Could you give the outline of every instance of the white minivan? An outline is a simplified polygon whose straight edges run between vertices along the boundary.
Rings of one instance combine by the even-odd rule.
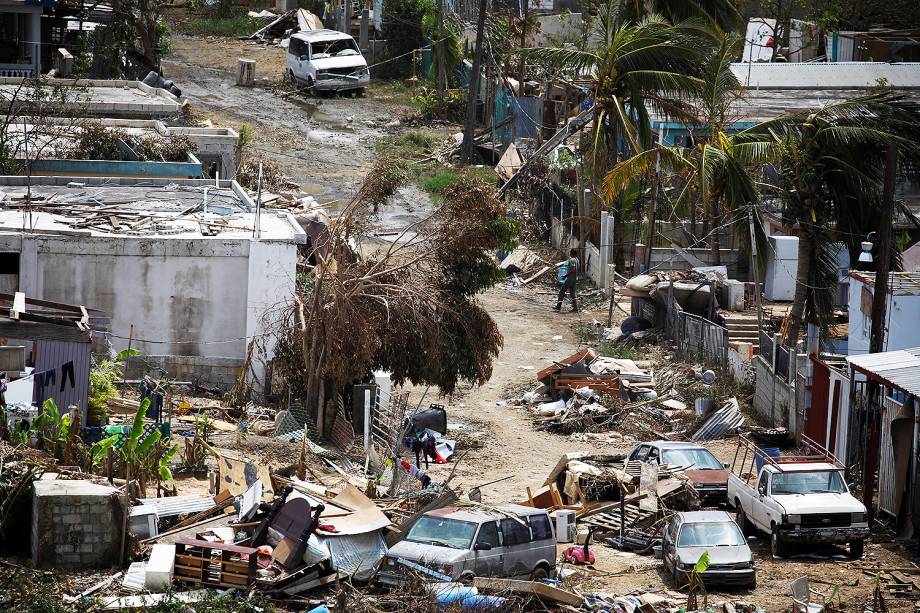
[[[295,33],[286,41],[288,50],[287,59],[289,75],[293,81],[303,83],[313,91],[331,91],[362,90],[369,83],[369,71],[367,63],[353,37],[344,33],[327,29]]]

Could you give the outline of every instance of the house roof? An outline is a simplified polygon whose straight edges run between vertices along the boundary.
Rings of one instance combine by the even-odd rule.
[[[758,63],[733,63],[730,68],[742,84],[751,89],[790,89],[819,90],[860,89],[876,86],[883,80],[890,87],[901,89],[920,88],[920,63],[856,62],[848,62]]]
[[[850,356],[845,359],[856,370],[887,386],[901,390],[911,395],[920,396],[920,347],[908,349],[878,353]]]
[[[913,272],[898,271],[889,273],[888,294],[907,295],[920,295],[920,272]],[[875,278],[874,273],[866,273],[858,271],[850,271],[849,276],[872,288],[875,286]]]
[[[0,176],[0,232],[96,237],[130,237],[161,240],[184,239],[233,240],[253,238],[256,221],[255,204],[236,182],[186,179],[36,177]],[[260,240],[304,244],[307,235],[289,212],[263,208],[259,217]]]
[[[0,338],[14,338],[28,340],[54,340],[78,342],[89,342],[91,330],[104,331],[108,329],[110,321],[107,315],[101,311],[86,307],[30,298],[23,295],[0,294]]]

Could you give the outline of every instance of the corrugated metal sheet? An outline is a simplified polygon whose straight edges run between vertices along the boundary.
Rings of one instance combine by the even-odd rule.
[[[902,350],[846,357],[847,362],[856,370],[871,376],[889,387],[895,388],[915,396],[920,396],[920,347]]]
[[[35,361],[35,373],[54,371],[53,383],[39,386],[44,380],[40,377],[34,377],[33,402],[40,404],[49,398],[53,398],[59,409],[65,412],[70,405],[76,405],[81,411],[82,423],[85,423],[91,361],[91,342],[78,342],[37,340],[36,344]],[[72,363],[73,379],[67,376],[65,381],[65,368]]]
[[[214,501],[212,497],[208,496],[203,496],[190,495],[186,496],[179,496],[159,498],[144,498],[138,499],[138,504],[156,507],[159,518],[186,514],[198,513],[210,509],[214,506]]]
[[[913,411],[890,398],[885,398],[882,417],[879,447],[881,455],[879,466],[879,507],[897,518],[907,482],[908,458],[910,454],[913,429]],[[899,426],[894,425],[900,419]]]
[[[715,412],[691,438],[694,441],[714,440],[722,437],[729,432],[734,430],[741,426],[745,420],[744,416],[740,412],[738,402],[735,398],[730,398],[719,410]]]

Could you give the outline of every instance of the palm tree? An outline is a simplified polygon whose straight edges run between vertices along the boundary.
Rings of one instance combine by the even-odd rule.
[[[662,15],[670,21],[676,23],[690,19],[702,19],[716,29],[724,31],[729,31],[737,28],[742,25],[744,18],[738,10],[733,0],[650,0],[621,0],[618,13],[625,19],[636,19],[646,15],[650,12]]]
[[[709,216],[710,244],[713,265],[720,264],[719,230],[727,213],[734,213],[733,222],[744,241],[749,237],[747,216],[737,214],[758,202],[758,192],[752,169],[769,160],[774,151],[767,144],[755,142],[738,142],[729,132],[733,122],[732,107],[741,95],[742,87],[729,66],[740,50],[741,38],[716,32],[714,46],[701,63],[700,76],[703,82],[696,92],[695,111],[687,113],[696,144],[693,148],[653,146],[616,165],[604,179],[604,194],[611,201],[629,184],[647,176],[656,165],[663,164],[665,169],[681,174],[683,186],[676,201],[676,209],[688,211],[695,221],[697,199],[701,200],[703,213]],[[758,253],[765,256],[766,239],[758,222]],[[655,229],[650,227],[650,238]]]
[[[649,148],[651,144],[650,110],[666,116],[681,116],[687,109],[685,101],[700,89],[701,81],[697,76],[702,37],[698,25],[686,23],[674,25],[659,15],[651,15],[635,22],[622,22],[619,17],[619,4],[614,0],[607,0],[591,24],[595,31],[591,39],[602,41],[595,49],[581,49],[565,47],[526,49],[522,52],[528,60],[546,65],[560,73],[569,73],[583,81],[588,80],[594,105],[594,134],[590,163],[594,184],[598,186],[603,175],[618,161],[620,150],[624,147],[634,152]],[[614,207],[615,233],[620,228],[621,207]]]
[[[837,236],[837,228],[858,228],[860,220],[875,219],[874,225],[891,223],[891,219],[882,219],[879,210],[885,166],[885,148],[891,144],[898,148],[901,169],[915,169],[920,159],[920,113],[915,105],[903,95],[888,92],[869,95],[826,106],[815,111],[772,119],[736,135],[736,140],[750,146],[772,149],[776,153],[779,179],[776,189],[781,203],[784,224],[798,226],[799,234],[797,284],[793,302],[784,329],[784,344],[792,348],[797,343],[802,322],[814,323],[824,328],[830,322],[837,282],[832,241],[858,242],[862,237],[849,235]]]

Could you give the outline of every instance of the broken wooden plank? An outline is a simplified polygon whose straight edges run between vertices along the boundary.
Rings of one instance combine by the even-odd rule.
[[[583,602],[583,598],[573,593],[541,582],[481,577],[476,577],[473,583],[476,588],[480,589],[533,595],[552,602],[574,606],[580,606]]]

